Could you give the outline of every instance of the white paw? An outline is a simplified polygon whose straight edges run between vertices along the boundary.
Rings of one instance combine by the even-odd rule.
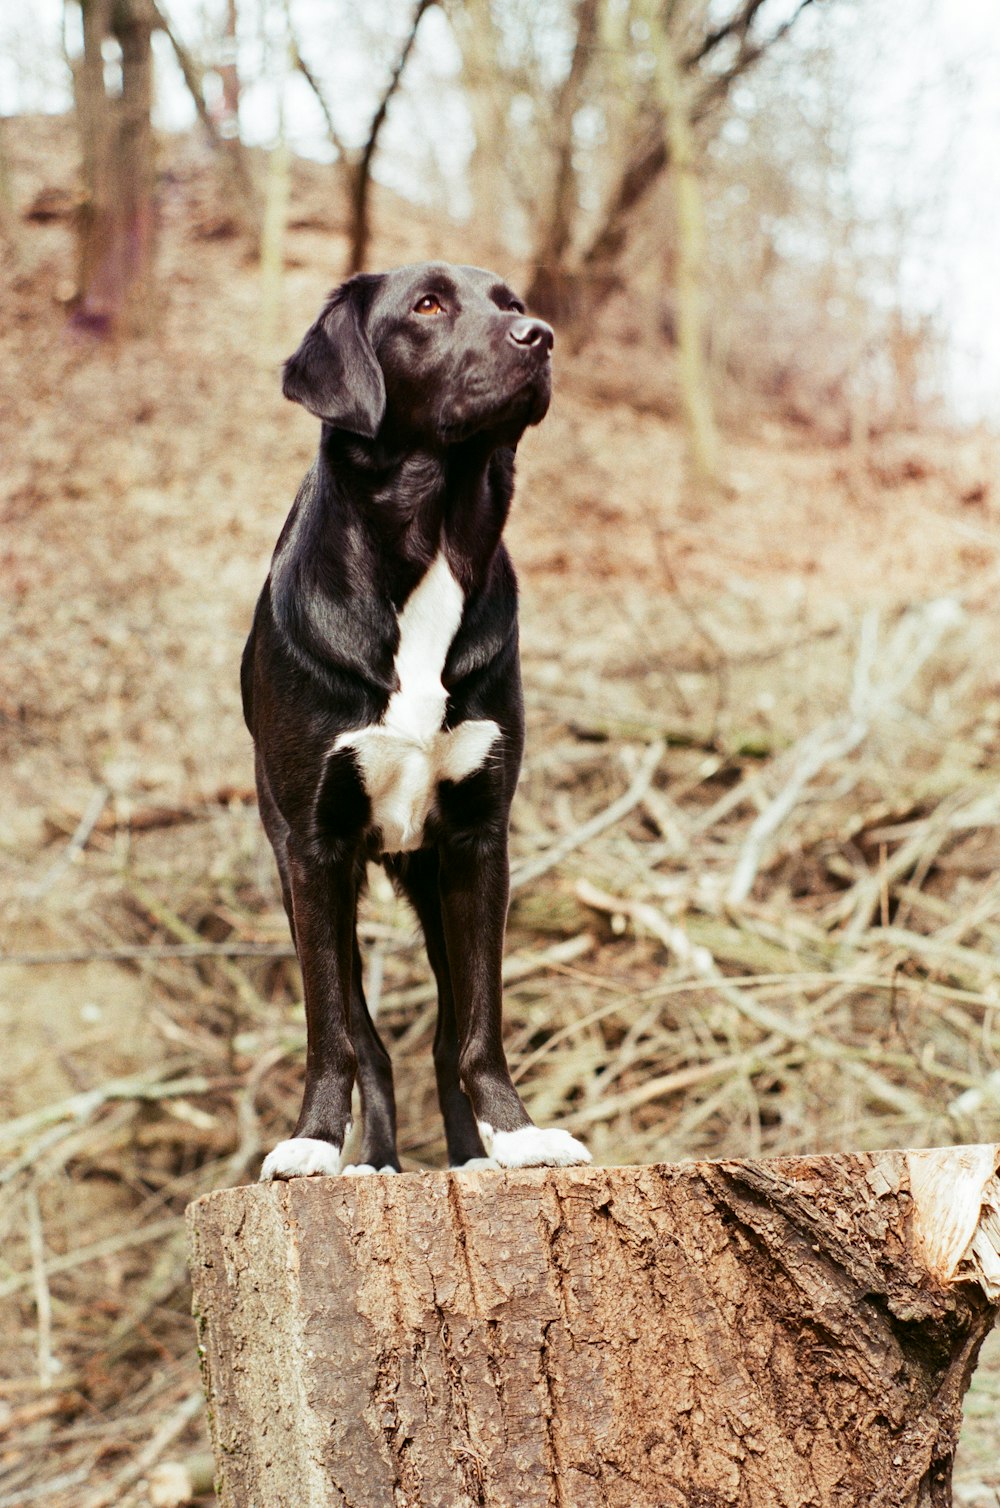
[[[397,1174],[397,1169],[390,1165],[384,1165],[380,1169],[370,1164],[353,1164],[342,1167],[341,1176],[348,1177],[357,1177],[381,1174]]]
[[[450,1170],[457,1172],[473,1171],[487,1169],[497,1169],[501,1166],[492,1156],[471,1158],[463,1163],[451,1165]]]
[[[341,1170],[342,1149],[329,1142],[316,1138],[297,1137],[279,1143],[265,1158],[260,1175],[261,1181],[316,1175],[336,1176]]]
[[[512,1132],[495,1131],[489,1124],[480,1122],[477,1127],[491,1159],[501,1167],[512,1168],[539,1166],[566,1166],[589,1163],[592,1157],[584,1145],[565,1131],[527,1126]]]

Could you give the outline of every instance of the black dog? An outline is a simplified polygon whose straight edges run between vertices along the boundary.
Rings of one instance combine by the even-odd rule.
[[[280,1143],[263,1162],[262,1178],[340,1172],[356,1075],[364,1113],[360,1163],[343,1172],[399,1171],[390,1059],[371,1021],[362,990],[355,912],[367,859],[380,859],[411,902],[422,926],[440,997],[434,1060],[451,1166],[490,1161],[508,1167],[586,1162],[589,1152],[565,1131],[535,1129],[510,1078],[502,1044],[501,962],[508,896],[508,818],[524,745],[515,575],[501,537],[512,498],[515,448],[525,428],[542,420],[550,400],[552,329],[532,317],[500,278],[480,269],[428,263],[351,279],[333,294],[285,368],[283,392],[322,420],[321,447],[279,538],[242,662],[245,719],[254,738],[260,812],[277,859],[284,901],[303,974],[308,1040],[303,1104],[293,1139]]]

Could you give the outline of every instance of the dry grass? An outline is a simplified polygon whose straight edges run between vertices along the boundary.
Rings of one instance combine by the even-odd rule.
[[[892,679],[892,644],[921,645],[928,620],[945,628],[914,678],[858,727],[848,707],[860,660],[843,655],[846,739],[836,715],[774,753],[749,757],[691,727],[663,728],[659,707],[634,698],[629,717],[649,720],[649,740],[622,739],[564,722],[566,697],[588,704],[585,686],[563,687],[553,701],[531,687],[533,738],[515,828],[515,888],[508,953],[507,1038],[512,1065],[533,1116],[584,1134],[601,1162],[647,1161],[995,1138],[1000,1111],[1000,891],[993,858],[1000,794],[983,758],[980,700],[958,671],[977,660],[975,623],[926,608],[906,614],[876,643],[870,626],[859,635],[884,688]],[[16,1301],[21,1317],[4,1423],[17,1440],[0,1474],[0,1504],[22,1502],[43,1482],[45,1503],[145,1503],[150,1453],[168,1453],[196,1407],[198,1383],[187,1320],[181,1209],[198,1192],[253,1176],[261,1151],[286,1131],[298,1108],[304,1033],[297,980],[254,809],[240,801],[192,812],[189,827],[168,829],[189,871],[183,889],[162,859],[163,831],[131,832],[127,866],[119,864],[121,831],[106,822],[82,852],[85,867],[118,879],[118,905],[89,919],[90,953],[135,969],[163,1055],[148,1069],[36,1107],[0,1128],[6,1188],[2,1298]],[[386,886],[374,884],[365,908],[369,994],[392,1049],[403,1106],[403,1165],[440,1165],[444,1154],[429,1059],[436,1004],[408,915]],[[731,695],[739,695],[740,671],[730,665]]]
[[[945,440],[894,440],[920,467],[890,465],[889,443],[863,467],[779,433],[733,442],[734,496],[702,515],[677,490],[679,438],[668,422],[595,397],[578,370],[543,432],[527,444],[513,544],[522,568],[528,756],[513,820],[514,888],[507,954],[507,1047],[531,1114],[582,1134],[601,1163],[1000,1139],[1000,733],[992,620],[1000,542],[988,488],[973,514],[960,502],[969,450]],[[60,345],[58,314],[37,301],[65,253],[48,226],[21,294],[25,318],[4,347],[17,377],[5,396],[23,433],[8,478],[11,678],[1,704],[13,789],[0,855],[9,892],[0,975],[8,1053],[0,1144],[0,1291],[7,1313],[0,1393],[0,1508],[34,1502],[83,1508],[210,1501],[181,1226],[183,1206],[201,1191],[255,1176],[262,1150],[287,1131],[299,1106],[304,1036],[299,979],[249,782],[249,746],[236,707],[235,664],[264,557],[314,437],[277,404],[269,371],[237,354],[256,286],[229,244],[202,250],[176,208],[163,257],[189,279],[172,303],[163,352],[145,345],[104,366]],[[444,1152],[429,1055],[436,1004],[408,911],[374,874],[363,914],[368,996],[396,1063],[404,1166],[440,1166]],[[962,1502],[988,1504],[997,1485],[995,1416],[982,1409],[972,1485]],[[310,240],[291,283],[289,325],[299,325],[324,281]],[[69,392],[80,422],[42,421],[46,403]]]

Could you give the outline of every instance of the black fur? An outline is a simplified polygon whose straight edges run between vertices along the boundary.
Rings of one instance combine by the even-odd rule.
[[[531,1124],[509,1076],[501,1038],[501,961],[508,894],[507,828],[524,742],[515,574],[501,538],[512,498],[515,448],[524,428],[543,419],[550,398],[550,328],[524,316],[523,306],[497,275],[473,268],[427,264],[352,279],[335,292],[285,367],[284,393],[322,419],[321,445],[279,538],[242,662],[245,718],[255,741],[261,816],[276,854],[285,904],[303,973],[308,1039],[304,1102],[294,1135],[343,1143],[355,1073],[360,1083],[364,1118],[361,1162],[398,1167],[391,1067],[365,1006],[355,929],[357,901],[367,859],[381,859],[416,909],[438,985],[439,1020],[433,1053],[451,1163],[484,1155],[476,1120],[507,1131]],[[394,689],[398,613],[441,548],[467,599],[444,669],[447,728],[472,718],[495,720],[502,733],[485,767],[461,782],[442,782],[421,849],[386,855],[352,750],[332,748],[339,733],[379,723]],[[417,312],[430,295],[440,309]]]

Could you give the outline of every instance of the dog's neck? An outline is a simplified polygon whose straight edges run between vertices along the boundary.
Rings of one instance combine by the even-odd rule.
[[[323,445],[281,533],[272,562],[269,591],[276,620],[301,655],[351,666],[360,677],[388,686],[392,683],[394,643],[400,610],[442,551],[467,604],[494,591],[511,598],[511,574],[500,542],[513,491],[514,447],[454,447],[439,454],[411,449],[395,456],[377,444],[324,432]],[[499,615],[507,633],[508,616]]]
[[[325,428],[317,464],[317,502],[327,515],[322,535],[335,550],[347,546],[374,552],[395,596],[406,594],[441,549],[467,596],[485,583],[505,525],[513,493],[514,449],[477,438],[441,450],[393,446],[380,439],[367,441]]]

